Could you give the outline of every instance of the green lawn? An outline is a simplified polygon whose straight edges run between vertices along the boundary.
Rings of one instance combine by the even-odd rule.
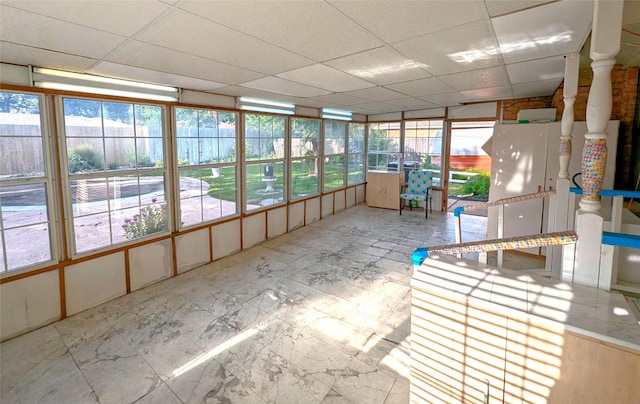
[[[206,182],[210,185],[208,194],[213,197],[230,201],[236,201],[237,195],[235,180],[235,167],[222,167],[220,177],[214,178],[210,168],[181,171],[181,175],[199,179]],[[275,176],[276,180],[273,184],[274,191],[281,191],[268,194],[262,194],[266,187],[266,182],[262,181],[264,165],[256,164],[249,164],[246,169],[247,185],[247,203],[256,203],[265,198],[284,198],[283,193],[282,162],[275,166]],[[292,167],[292,193],[295,198],[318,193],[318,175],[309,175],[313,168],[309,162],[293,162]],[[335,189],[343,187],[343,167],[332,167],[328,165],[325,168],[325,189]],[[349,173],[350,178],[362,177],[362,172]]]

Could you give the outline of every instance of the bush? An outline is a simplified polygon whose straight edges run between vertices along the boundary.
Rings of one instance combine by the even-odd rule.
[[[476,196],[489,196],[490,180],[490,175],[486,174],[480,174],[470,178],[464,183],[463,188],[463,194],[470,194],[472,193]]]
[[[138,153],[137,158],[134,150],[132,149],[127,149],[125,152],[125,157],[130,167],[134,168],[139,167],[154,167],[155,164],[146,153]]]
[[[126,218],[122,227],[126,237],[130,240],[136,239],[144,236],[165,230],[167,226],[166,205],[162,204],[156,204],[157,198],[152,199],[153,204],[142,208],[141,213],[130,218]]]
[[[68,157],[69,167],[69,172],[74,173],[83,171],[102,170],[103,166],[102,158],[94,146],[87,144],[81,144],[70,149]]]

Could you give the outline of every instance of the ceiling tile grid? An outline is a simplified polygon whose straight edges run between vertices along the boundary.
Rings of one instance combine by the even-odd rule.
[[[183,88],[232,96],[244,95],[290,102],[313,108],[342,107],[358,114],[374,114],[453,106],[471,102],[553,94],[561,82],[564,72],[564,55],[587,49],[593,14],[593,0],[431,0],[427,1],[387,0],[362,2],[342,0],[266,1],[133,0],[129,1],[25,1],[3,0],[0,4],[0,62],[47,67],[178,86]],[[640,63],[638,36],[623,31],[619,63]],[[639,1],[625,0],[624,27],[634,33],[640,30]]]

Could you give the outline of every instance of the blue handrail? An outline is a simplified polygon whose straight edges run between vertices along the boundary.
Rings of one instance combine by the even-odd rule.
[[[605,196],[610,197],[621,196],[625,198],[632,198],[636,199],[636,198],[640,199],[640,191],[616,190],[601,190],[600,196]],[[572,187],[569,191],[577,195],[582,195],[583,193],[582,189]]]

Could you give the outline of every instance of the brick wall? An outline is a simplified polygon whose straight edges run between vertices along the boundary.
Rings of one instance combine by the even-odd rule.
[[[632,156],[633,142],[633,126],[637,101],[639,68],[638,66],[624,68],[620,65],[615,65],[612,74],[612,107],[611,120],[620,120],[620,131],[618,141],[615,188],[620,189],[632,189],[635,184],[635,178],[629,178],[632,171],[632,165],[637,164],[635,156]],[[552,97],[537,97],[509,100],[505,100],[503,104],[503,120],[516,120],[518,111],[522,109],[549,108],[556,108],[556,119],[560,120],[564,109],[563,96],[563,83]],[[586,109],[589,91],[592,79],[592,71],[590,67],[586,67],[579,70],[578,92],[574,106],[575,121],[586,121]]]

